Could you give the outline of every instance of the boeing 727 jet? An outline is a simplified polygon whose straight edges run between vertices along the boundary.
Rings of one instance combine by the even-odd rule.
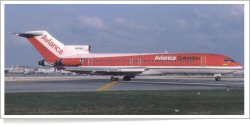
[[[238,70],[242,69],[242,66],[231,58],[223,55],[218,54],[202,53],[180,53],[176,54],[172,53],[171,54],[165,53],[130,53],[124,54],[90,53],[90,45],[65,45],[57,40],[46,31],[29,31],[24,33],[14,33],[18,36],[27,38],[31,43],[43,57],[44,59],[38,62],[41,66],[51,66],[56,68],[65,70],[84,74],[111,75],[111,81],[119,80],[119,76],[123,76],[123,81],[128,81],[138,75],[150,75],[173,74],[183,74],[187,73],[192,74],[213,74],[216,81],[221,81],[221,74],[233,73]]]

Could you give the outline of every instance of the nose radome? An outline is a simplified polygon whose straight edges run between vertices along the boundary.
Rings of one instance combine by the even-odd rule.
[[[237,62],[238,66],[242,66],[239,62],[238,64]]]
[[[239,63],[238,62],[234,64],[237,66],[241,69],[243,69],[243,66]]]

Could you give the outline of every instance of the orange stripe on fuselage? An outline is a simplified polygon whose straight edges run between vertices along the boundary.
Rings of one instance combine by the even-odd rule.
[[[28,38],[28,39],[37,50],[47,61],[51,63],[55,63],[59,58],[44,46],[36,39],[32,37],[33,38]]]
[[[224,59],[229,57],[227,57],[222,55],[212,54],[203,54],[197,53],[199,54],[153,54],[145,55],[127,56],[107,57],[83,58],[83,66],[225,66],[224,63],[225,65]],[[162,60],[152,61],[154,60],[156,56],[176,56],[177,59],[174,61],[166,61]],[[240,64],[236,62],[229,62],[228,61],[227,66],[239,66]],[[189,58],[181,60],[182,61],[178,60],[182,57],[198,57],[200,58],[195,58],[190,60]],[[201,57],[205,57],[205,62],[203,62],[201,61]],[[133,60],[133,63],[130,62],[130,60]],[[140,63],[139,61],[140,59]]]

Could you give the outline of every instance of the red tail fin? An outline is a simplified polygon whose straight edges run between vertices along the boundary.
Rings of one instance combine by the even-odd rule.
[[[28,31],[30,32],[20,33],[16,33],[17,36],[24,37],[28,39],[37,50],[48,62],[53,64],[56,63],[57,60],[61,58],[64,52],[64,44],[63,44],[57,40],[47,32],[45,31]]]

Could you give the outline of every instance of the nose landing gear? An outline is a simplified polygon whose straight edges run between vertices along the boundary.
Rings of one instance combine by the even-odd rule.
[[[215,80],[216,81],[221,81],[221,74],[214,74]]]
[[[215,77],[215,81],[221,81],[221,77]]]

